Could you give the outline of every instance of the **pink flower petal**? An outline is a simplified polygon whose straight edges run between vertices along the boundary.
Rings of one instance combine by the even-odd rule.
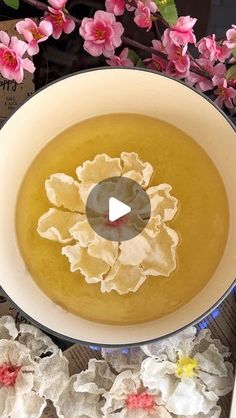
[[[101,45],[96,45],[94,42],[90,41],[85,41],[84,44],[84,48],[90,55],[94,56],[98,56],[102,55],[103,51],[103,46]]]
[[[27,51],[30,56],[34,56],[34,55],[38,54],[39,50],[38,42],[35,40],[31,41],[30,43]]]
[[[109,25],[113,25],[115,22],[115,18],[113,14],[111,13],[106,12],[101,10],[97,11],[96,10],[94,17],[95,19],[99,19],[103,21],[105,24]]]
[[[73,20],[69,19],[67,19],[63,26],[63,30],[66,34],[70,34],[75,28],[75,22]]]
[[[0,43],[1,41],[4,45],[8,46],[10,42],[10,38],[6,32],[1,30],[0,33]]]
[[[9,67],[5,66],[6,67],[1,68],[1,72],[3,77],[8,79],[10,80],[14,80],[18,83],[21,83],[23,80],[24,75],[22,66],[18,66],[20,67],[16,70],[14,70]]]
[[[35,67],[33,63],[30,59],[26,58],[22,60],[22,65],[24,69],[31,73],[33,73],[35,71]]]
[[[48,3],[55,9],[64,9],[67,2],[67,0],[48,0]]]
[[[27,43],[18,39],[17,37],[13,36],[11,39],[10,47],[15,51],[20,58],[23,56],[26,51],[28,47]]]
[[[107,12],[113,13],[116,17],[117,16],[123,15],[125,8],[125,1],[123,0],[106,0],[105,3],[105,5]]]
[[[44,34],[48,37],[51,35],[53,30],[51,22],[50,22],[43,20],[42,20],[39,25],[40,32]]]

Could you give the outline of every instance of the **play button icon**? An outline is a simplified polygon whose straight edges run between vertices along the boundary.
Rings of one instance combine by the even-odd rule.
[[[138,235],[146,226],[150,218],[150,214],[151,210],[149,197],[143,188],[137,182],[127,177],[123,176],[121,177],[114,177],[108,178],[100,182],[90,191],[86,204],[86,214],[89,224],[95,232],[103,238],[111,241],[115,241],[119,242],[131,239]]]
[[[121,218],[127,214],[131,212],[131,207],[120,201],[114,197],[110,197],[112,198],[109,198],[109,221],[112,222],[113,222]]]

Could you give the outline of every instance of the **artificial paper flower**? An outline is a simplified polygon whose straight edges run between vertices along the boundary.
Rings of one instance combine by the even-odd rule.
[[[231,28],[226,32],[226,37],[227,39],[228,40],[224,41],[224,45],[226,45],[229,49],[233,49],[236,48],[236,25],[233,24]]]
[[[120,373],[116,378],[110,391],[103,395],[106,400],[105,404],[102,409],[103,415],[106,418],[117,418],[115,417],[124,418],[171,418],[170,414],[165,407],[162,402],[159,389],[157,390],[150,390],[143,386],[139,373],[132,372],[131,369]]]
[[[61,352],[51,339],[39,330],[32,326],[23,324],[17,329],[14,321],[11,317],[5,316],[0,319],[0,414],[1,418],[40,418],[45,407],[47,399],[52,401],[56,401],[69,379],[68,362]]]
[[[157,7],[155,3],[151,1],[143,1],[139,0],[137,3],[137,7],[135,10],[135,14],[134,21],[137,25],[138,26],[142,28],[147,28],[147,32],[151,29],[153,20],[152,19],[152,13],[154,13],[157,11]]]
[[[39,46],[38,44],[47,40],[50,35],[51,35],[53,30],[52,25],[51,23],[44,20],[42,20],[38,25],[31,19],[27,18],[22,21],[21,21],[16,24],[16,28],[19,34],[22,34],[27,42],[28,42],[28,47],[27,51],[29,55],[33,56],[39,52]]]
[[[215,60],[219,60],[220,62],[224,63],[227,58],[231,55],[231,50],[226,46],[228,45],[218,43],[216,40],[215,34],[211,35],[213,36],[208,36],[203,38],[199,41],[197,46],[202,58],[210,59],[211,61],[215,62]]]
[[[0,31],[0,74],[10,80],[14,80],[18,83],[22,83],[24,76],[24,69],[31,73],[33,73],[35,69],[33,62],[28,58],[24,58],[24,55],[27,50],[28,46],[26,42],[20,40],[14,36],[10,38],[8,34],[4,31]]]
[[[195,36],[193,32],[193,27],[195,24],[197,20],[196,18],[192,18],[189,16],[182,16],[178,18],[176,23],[169,29],[167,29],[170,38],[175,45],[180,46],[184,46],[188,44],[189,43],[196,43],[196,40]]]
[[[124,48],[118,56],[114,55],[113,55],[110,59],[106,60],[106,63],[111,66],[118,66],[120,67],[125,66],[130,67],[134,67],[134,63],[128,57],[128,52],[129,52],[128,48]]]
[[[176,71],[181,74],[184,74],[184,77],[188,76],[190,67],[190,59],[188,55],[187,54],[188,43],[187,42],[182,45],[177,44],[177,41],[173,40],[170,35],[172,33],[170,29],[166,29],[163,34],[162,39],[162,43],[169,60],[169,62],[167,66],[171,64],[175,67]]]
[[[57,412],[58,418],[77,418],[94,417],[98,418],[102,417],[101,409],[105,402],[102,395],[110,391],[115,377],[108,365],[105,361],[93,359],[90,359],[87,370],[71,377],[69,382],[65,387],[58,400],[54,404]]]
[[[84,49],[93,56],[99,56],[103,54],[106,57],[112,57],[116,48],[120,46],[122,42],[121,37],[124,31],[124,29],[121,23],[116,21],[114,14],[99,10],[94,13],[94,18],[84,18],[82,21],[79,32],[83,39],[85,40],[84,45]]]
[[[52,27],[52,35],[54,39],[59,39],[63,32],[67,34],[70,34],[75,28],[75,23],[71,18],[67,17],[66,13],[61,9],[59,8],[48,7],[49,12],[45,14],[44,18],[44,22],[48,22],[51,23]]]
[[[108,292],[115,290],[120,294],[137,291],[149,275],[156,276],[168,276],[176,267],[176,248],[179,241],[177,233],[166,224],[173,219],[177,211],[177,199],[171,195],[171,186],[167,184],[159,184],[158,186],[148,187],[153,171],[152,166],[147,162],[141,161],[136,153],[129,153],[123,152],[120,158],[112,158],[105,154],[97,155],[93,161],[87,161],[76,170],[78,181],[62,173],[53,174],[46,182],[45,186],[48,199],[56,208],[50,208],[38,221],[38,232],[42,237],[59,242],[66,245],[62,248],[62,254],[68,258],[72,272],[79,271],[84,277],[87,283],[100,283],[102,292]],[[95,185],[105,179],[118,176],[124,176],[136,181],[145,189],[151,203],[151,217],[145,229],[137,237],[119,243],[102,238],[94,232],[89,223],[85,214],[85,207],[88,195]],[[109,183],[103,193],[102,201],[96,202],[105,223],[100,227],[112,232],[114,226],[107,223],[106,193],[109,197]],[[130,204],[135,202],[142,210],[143,206],[134,190],[128,190],[124,187],[123,194],[120,198]],[[121,230],[127,228],[125,223],[118,226]],[[61,207],[65,210],[56,209]]]
[[[219,396],[224,396],[232,390],[233,384],[233,365],[225,360],[229,355],[228,349],[221,344],[219,340],[213,340],[209,330],[201,330],[197,335],[197,328],[191,327],[186,330],[174,336],[150,345],[141,347],[148,357],[143,362],[141,368],[141,376],[144,386],[152,390],[159,390],[161,394],[161,398],[170,412],[179,415],[189,416],[198,414],[202,414],[207,417],[218,416],[219,409],[217,406]]]

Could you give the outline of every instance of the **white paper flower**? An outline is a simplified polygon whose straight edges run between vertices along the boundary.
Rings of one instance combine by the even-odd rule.
[[[18,341],[25,346],[30,349],[31,357],[34,358],[39,357],[43,354],[49,353],[54,354],[58,353],[59,349],[53,342],[50,337],[46,335],[40,330],[32,325],[24,324],[20,324]]]
[[[149,390],[143,386],[139,373],[132,372],[131,370],[126,370],[119,374],[116,378],[110,391],[103,395],[106,400],[106,402],[102,409],[103,415],[106,418],[171,418],[170,414],[162,404],[159,390]]]
[[[17,418],[21,417],[28,418],[39,418],[46,405],[46,400],[37,394],[34,390],[34,385],[39,373],[37,364],[30,358],[30,350],[16,341],[2,339],[0,342],[0,414],[1,418]]]
[[[152,390],[159,390],[168,410],[174,414],[187,416],[189,415],[204,414],[210,417],[213,409],[216,417],[218,409],[215,410],[219,396],[224,396],[232,390],[233,384],[233,365],[224,359],[229,356],[228,349],[221,344],[219,340],[213,340],[209,330],[202,330],[196,336],[197,330],[192,327],[174,336],[142,348],[146,355],[151,356],[143,361],[141,368],[141,377],[145,386]]]
[[[30,325],[21,324],[19,332],[16,327],[14,321],[10,316],[0,318],[0,328],[1,332],[0,339],[0,418],[40,418],[48,400],[56,401],[69,380],[68,362],[61,352],[48,336],[38,329]]]
[[[49,200],[56,208],[51,208],[38,220],[38,232],[42,237],[65,244],[70,244],[62,247],[62,254],[68,258],[72,272],[79,271],[84,277],[87,283],[101,283],[101,292],[109,292],[114,290],[121,294],[137,291],[149,275],[156,276],[168,276],[176,267],[176,250],[179,240],[177,233],[166,224],[173,219],[177,211],[177,199],[171,195],[172,187],[168,184],[160,184],[156,186],[147,188],[153,173],[153,167],[147,162],[141,161],[136,153],[123,152],[119,158],[112,158],[105,154],[97,155],[93,161],[87,161],[75,170],[79,181],[62,173],[53,174],[45,183],[46,193]],[[134,180],[145,188],[151,204],[151,217],[145,229],[137,237],[119,243],[103,239],[93,231],[85,215],[85,208],[88,196],[95,185],[105,179],[118,176],[123,176]],[[124,190],[120,199],[131,203],[135,203],[135,207],[140,208],[140,213],[145,209],[139,195],[134,189]],[[105,199],[97,196],[96,206],[100,211],[105,223],[107,208],[103,207]],[[106,186],[108,196],[110,186],[107,182]]]
[[[138,346],[133,348],[125,349],[108,349],[102,348],[101,353],[103,357],[112,367],[115,370],[119,373],[128,369],[134,371],[140,371],[141,363],[146,357],[143,351]]]
[[[101,395],[109,391],[112,386],[115,376],[111,371],[107,363],[101,360],[91,359],[89,362],[87,371],[83,371],[79,374],[72,376],[70,380],[64,389],[59,398],[54,404],[57,412],[58,418],[97,418],[102,417],[101,409],[105,402]]]
[[[16,327],[15,322],[13,318],[9,316],[4,316],[0,318],[0,340],[3,339],[14,339],[17,337],[18,333],[18,331]]]

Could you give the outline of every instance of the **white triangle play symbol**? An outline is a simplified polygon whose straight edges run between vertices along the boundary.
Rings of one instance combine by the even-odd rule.
[[[116,221],[117,220],[122,217],[131,212],[131,210],[130,206],[127,205],[117,199],[113,197],[112,197],[110,198],[109,199],[109,221],[112,222]]]

